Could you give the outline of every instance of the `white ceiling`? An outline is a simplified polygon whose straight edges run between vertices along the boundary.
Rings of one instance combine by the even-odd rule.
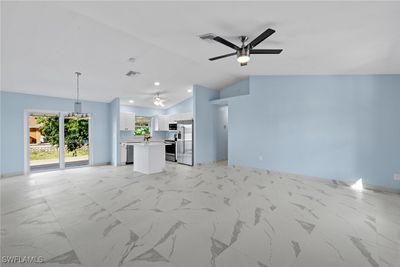
[[[400,3],[396,2],[278,2],[148,2],[1,2],[1,90],[71,98],[75,97],[75,71],[81,71],[81,95],[83,99],[108,102],[117,97],[122,98],[122,103],[127,104],[129,99],[135,99],[135,105],[153,107],[152,98],[155,92],[162,91],[161,96],[166,98],[166,108],[189,97],[187,90],[195,83],[214,88],[219,88],[249,75],[334,74],[400,74],[400,36],[398,27],[400,23]],[[254,55],[247,67],[240,67],[233,57],[209,63],[208,58],[231,52],[229,48],[215,42],[200,40],[198,35],[212,32],[238,44],[236,36],[247,35],[253,39],[269,26],[277,31],[257,48],[284,48],[282,55]],[[132,78],[124,75],[130,70],[139,71],[141,75]],[[160,81],[161,85],[158,89],[153,85],[154,81]],[[127,60],[131,57],[137,58],[133,64]]]

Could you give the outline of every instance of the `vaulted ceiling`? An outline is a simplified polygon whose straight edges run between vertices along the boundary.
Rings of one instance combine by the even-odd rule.
[[[249,75],[359,74],[400,74],[400,36],[397,29],[400,24],[400,3],[392,2],[214,2],[125,2],[2,2],[1,4],[1,90],[71,98],[75,97],[75,71],[82,71],[81,84],[82,99],[107,102],[118,96],[127,105],[129,99],[135,100],[135,105],[154,107],[152,97],[158,91],[166,100],[166,108],[189,97],[188,89],[195,83],[217,89]],[[268,27],[274,28],[277,32],[256,48],[281,48],[285,50],[279,55],[254,55],[247,67],[240,67],[234,57],[211,62],[207,58],[231,52],[229,48],[215,42],[202,40],[197,36],[207,33],[215,33],[239,45],[238,35],[246,35],[252,39]],[[131,78],[125,75],[130,70],[142,73]],[[156,80],[162,84],[157,88],[153,85]],[[131,57],[135,58],[134,62],[128,61]]]

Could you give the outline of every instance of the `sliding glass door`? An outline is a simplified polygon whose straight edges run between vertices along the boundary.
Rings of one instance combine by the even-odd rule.
[[[31,170],[45,170],[58,169],[60,166],[59,134],[59,114],[43,113],[31,113],[28,118],[29,134],[29,165]]]
[[[89,117],[68,117],[61,113],[29,113],[27,118],[29,131],[29,149],[28,166],[30,171],[41,171],[59,169],[80,166],[89,165],[89,125],[90,121]]]
[[[87,117],[82,118],[76,117],[65,117],[64,120],[64,153],[65,167],[81,166],[89,164],[89,118]]]

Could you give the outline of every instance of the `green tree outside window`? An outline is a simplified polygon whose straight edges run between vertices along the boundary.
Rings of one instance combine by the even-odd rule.
[[[150,134],[151,121],[151,117],[140,116],[136,116],[135,119],[135,126],[134,135],[137,136],[143,136],[147,134]]]
[[[89,135],[88,130],[89,126],[89,122],[87,119],[77,118],[72,117],[70,118],[65,118],[64,125],[64,142],[66,146],[67,151],[72,153],[73,156],[77,156],[77,150],[87,144],[89,139]],[[55,116],[38,116],[34,118],[40,125],[40,131],[41,133],[51,145],[59,147],[59,117]]]

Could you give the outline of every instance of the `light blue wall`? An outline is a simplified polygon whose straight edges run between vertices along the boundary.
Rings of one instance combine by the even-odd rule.
[[[219,91],[219,99],[232,97],[236,96],[245,95],[249,94],[249,77],[238,82],[226,87]]]
[[[214,125],[215,129],[216,137],[215,135],[216,141],[216,160],[227,160],[228,158],[228,106],[224,105],[226,106],[217,106],[215,120],[214,119],[215,127]]]
[[[364,183],[388,187],[400,188],[400,181],[393,181],[393,174],[400,171],[400,75],[364,75],[350,76],[262,76],[250,77],[250,96],[235,99],[229,102],[229,164],[250,166],[314,176],[347,180],[363,179]]]
[[[194,164],[211,162],[217,160],[216,142],[217,142],[216,136],[215,119],[218,107],[210,103],[210,100],[217,99],[219,96],[219,91],[198,85],[193,85],[193,103],[194,111],[193,109],[194,121],[194,137],[195,141],[194,146]]]
[[[111,133],[111,144],[112,156],[111,161],[113,166],[118,166],[120,161],[120,100],[119,98],[115,98],[110,104],[110,115],[109,113],[111,125],[110,129]]]
[[[23,94],[0,91],[1,101],[1,174],[4,175],[24,172],[24,110],[43,110],[69,112],[73,111],[74,100],[60,98]],[[93,146],[93,158],[94,164],[100,164],[109,163],[111,159],[110,132],[110,122],[109,111],[110,107],[109,103],[91,102],[83,101],[82,107],[84,112],[92,113],[92,119],[93,135],[91,139]]]
[[[192,113],[193,111],[193,99],[194,98],[190,97],[183,101],[182,101],[179,103],[168,109],[167,109],[165,114],[169,115],[181,113]]]

